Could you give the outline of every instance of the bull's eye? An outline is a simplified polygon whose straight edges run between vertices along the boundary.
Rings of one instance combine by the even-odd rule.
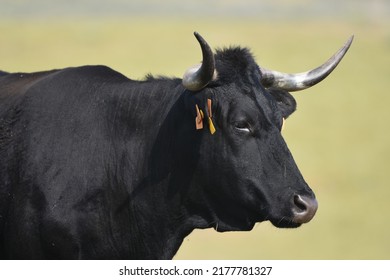
[[[249,133],[251,132],[250,124],[248,122],[244,121],[239,121],[234,124],[235,129],[242,132]]]
[[[282,120],[282,124],[280,130],[281,131],[283,131],[285,124],[285,119],[283,116]]]

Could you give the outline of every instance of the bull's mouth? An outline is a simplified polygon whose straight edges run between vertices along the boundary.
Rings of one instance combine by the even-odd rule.
[[[294,222],[289,218],[282,218],[278,220],[271,219],[270,221],[275,227],[280,228],[297,228],[301,226],[303,224]]]
[[[299,195],[297,194],[292,196],[288,208],[280,209],[277,211],[270,211],[269,213],[270,208],[263,208],[262,213],[256,212],[250,212],[246,211],[239,214],[235,211],[226,213],[227,209],[222,213],[226,215],[221,215],[208,225],[207,227],[212,227],[216,232],[237,231],[248,231],[252,230],[255,224],[264,221],[270,221],[276,228],[296,228],[301,226],[302,224],[310,222],[315,215],[318,205],[314,195],[309,196],[307,195]]]

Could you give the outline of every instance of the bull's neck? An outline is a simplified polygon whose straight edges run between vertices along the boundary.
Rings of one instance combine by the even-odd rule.
[[[134,164],[145,162],[143,166],[138,169],[136,173],[141,174],[136,185],[132,185],[129,190],[130,196],[130,210],[136,223],[132,230],[137,237],[139,246],[136,250],[147,259],[169,259],[173,257],[179,248],[184,238],[195,228],[205,228],[208,224],[196,213],[192,213],[187,209],[195,209],[189,206],[195,198],[196,192],[193,191],[193,173],[197,164],[199,137],[196,130],[193,115],[186,107],[182,86],[177,86],[172,91],[167,93],[162,92],[154,94],[159,94],[157,103],[151,104],[151,110],[147,113],[153,123],[142,124],[146,132],[145,138],[153,140],[146,140],[141,154]],[[135,158],[130,158],[131,163]]]
[[[133,206],[137,209],[134,215],[136,216],[138,241],[140,245],[138,255],[143,255],[145,259],[172,259],[179,249],[185,237],[191,233],[196,228],[205,228],[209,225],[202,217],[194,215],[188,211],[188,209],[182,200],[187,199],[178,195],[171,197],[166,193],[161,193],[160,197],[157,193],[145,192]],[[148,205],[143,205],[146,199],[140,199],[148,197]],[[152,187],[160,187],[160,184]],[[155,199],[150,199],[152,197]]]

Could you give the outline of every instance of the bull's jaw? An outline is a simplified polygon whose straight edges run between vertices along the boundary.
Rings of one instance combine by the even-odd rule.
[[[250,222],[249,222],[246,224],[244,224],[232,226],[220,221],[216,221],[212,226],[213,229],[214,227],[214,230],[220,233],[231,231],[251,231],[253,228],[255,224],[256,223]]]

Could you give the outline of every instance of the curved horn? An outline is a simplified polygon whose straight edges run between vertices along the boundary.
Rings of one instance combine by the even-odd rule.
[[[336,67],[342,59],[349,48],[353,40],[354,36],[351,36],[342,48],[336,53],[327,61],[322,65],[312,70],[306,72],[295,74],[289,74],[276,71],[270,70],[260,67],[262,74],[262,84],[266,87],[271,87],[283,89],[289,91],[297,91],[305,89],[315,85],[320,82],[328,76]]]
[[[182,83],[185,88],[192,91],[198,91],[205,87],[209,82],[213,80],[215,71],[215,61],[213,52],[207,42],[197,32],[193,32],[200,45],[202,50],[203,60],[202,64],[194,66],[188,69],[184,74]]]

